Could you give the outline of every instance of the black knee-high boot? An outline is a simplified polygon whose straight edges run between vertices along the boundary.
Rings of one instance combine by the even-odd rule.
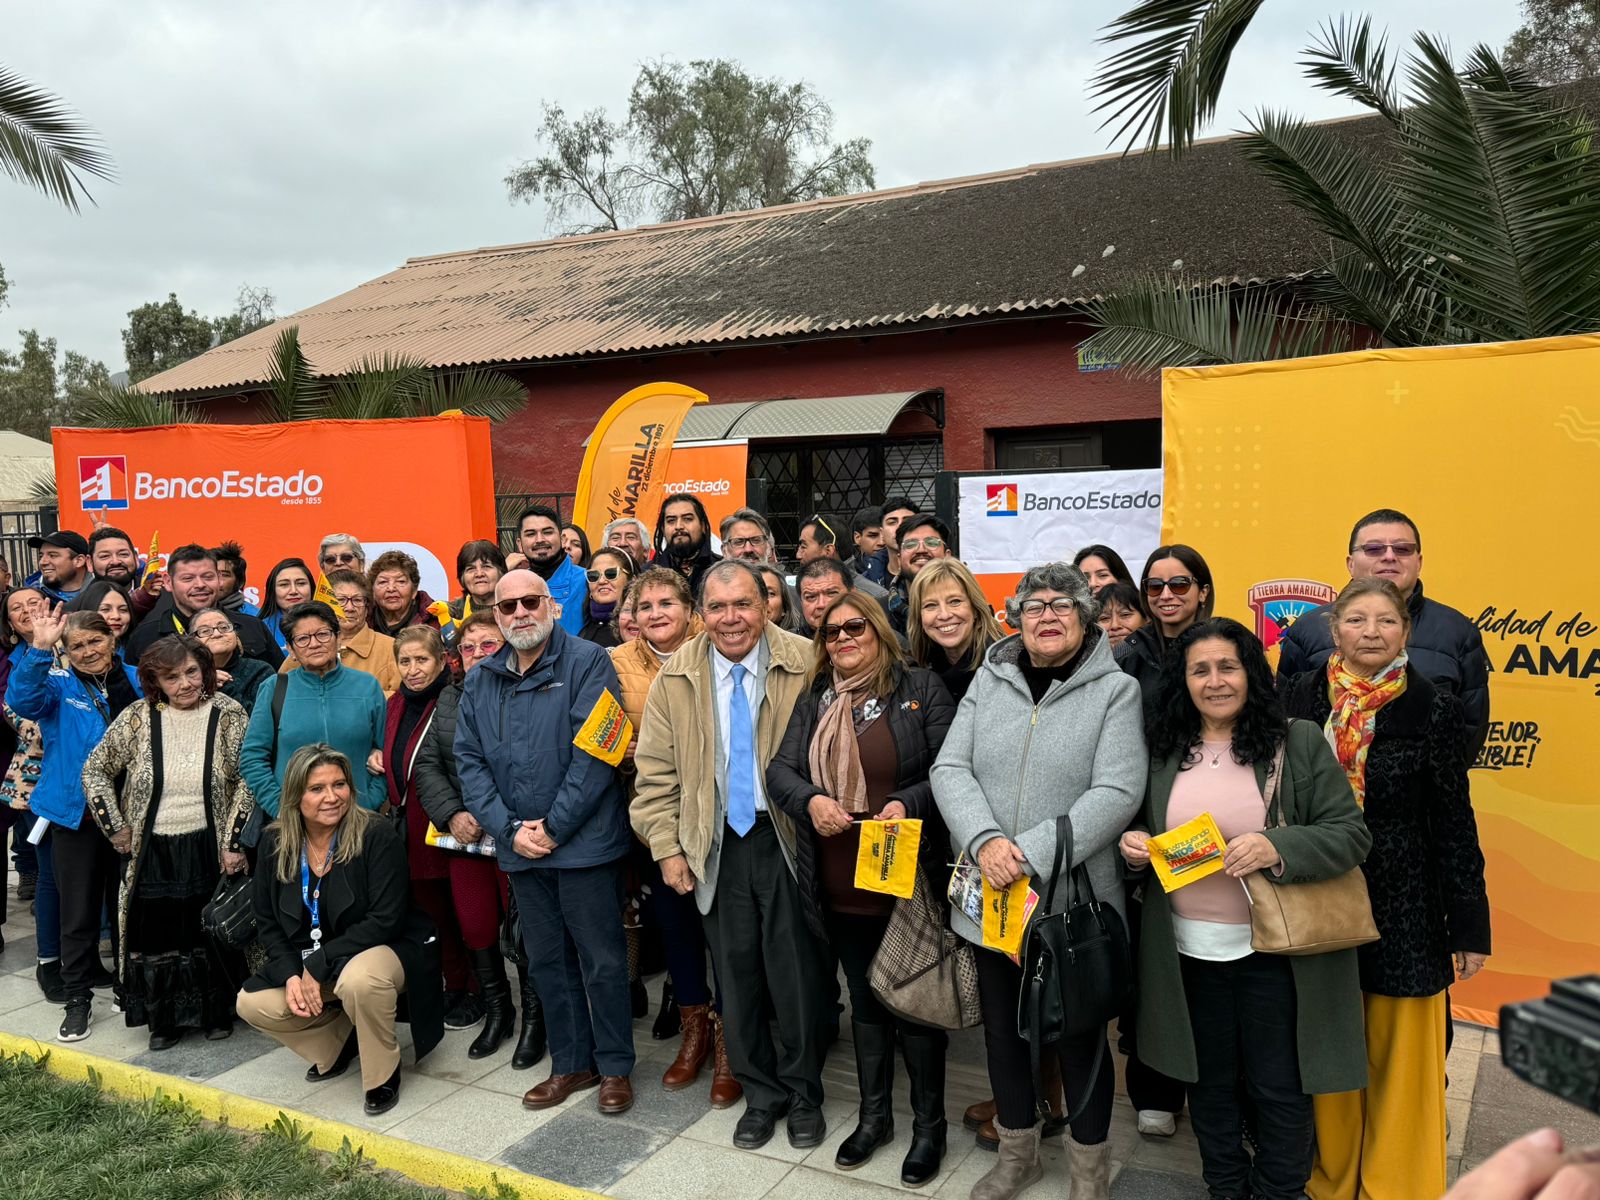
[[[530,1068],[543,1058],[547,1049],[546,1027],[541,1003],[530,979],[525,965],[518,965],[522,1006],[521,1029],[511,1064],[515,1071]]]
[[[892,1095],[895,1044],[894,1027],[890,1025],[871,1025],[852,1020],[852,1028],[860,1094],[860,1107],[857,1126],[836,1151],[836,1166],[842,1170],[853,1170],[868,1162],[877,1148],[891,1141],[893,1136]]]
[[[485,1015],[483,1028],[467,1050],[470,1060],[491,1056],[515,1029],[516,1017],[504,964],[498,945],[484,949],[469,949],[467,953],[473,973],[478,982]]]
[[[924,1030],[908,1036],[902,1031],[901,1046],[907,1070],[913,1119],[913,1138],[902,1166],[902,1183],[909,1187],[920,1187],[938,1174],[946,1147],[945,1084],[945,1065],[948,1040],[942,1033]]]

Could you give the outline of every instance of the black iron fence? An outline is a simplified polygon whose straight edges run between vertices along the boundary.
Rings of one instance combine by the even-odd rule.
[[[56,531],[58,510],[51,508],[29,511],[0,512],[0,556],[11,570],[15,582],[19,582],[34,571],[39,553],[27,545],[28,537]]]

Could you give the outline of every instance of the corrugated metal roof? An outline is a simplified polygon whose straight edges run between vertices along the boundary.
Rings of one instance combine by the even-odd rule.
[[[1044,312],[1084,302],[1135,279],[1181,267],[1190,280],[1281,279],[1321,267],[1328,242],[1249,165],[1232,138],[1202,144],[1176,164],[1163,156],[1108,156],[626,231],[414,258],[403,267],[144,381],[142,391],[213,394],[265,383],[272,344],[283,325],[298,325],[302,347],[319,375],[347,374],[368,357],[403,353],[442,369],[477,364],[513,364],[831,334]],[[1388,143],[1388,125],[1373,118],[1336,123],[1336,135],[1363,149]]]
[[[930,393],[926,391],[820,398],[794,398],[695,405],[687,414],[676,439],[679,443],[745,438],[756,439],[880,436],[887,431],[901,411],[915,399]],[[587,447],[589,440],[586,436],[582,444]]]

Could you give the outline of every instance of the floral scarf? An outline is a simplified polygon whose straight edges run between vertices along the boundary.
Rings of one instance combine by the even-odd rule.
[[[1364,807],[1366,762],[1373,737],[1378,709],[1405,692],[1408,655],[1404,650],[1393,662],[1370,678],[1359,676],[1346,668],[1342,655],[1334,652],[1327,665],[1329,695],[1332,707],[1324,732],[1351,784],[1358,805]]]
[[[868,797],[864,771],[861,763],[858,736],[861,730],[881,712],[881,708],[867,692],[877,672],[874,668],[859,672],[855,677],[842,678],[835,672],[831,685],[821,697],[817,723],[810,746],[809,761],[812,782],[851,814],[862,814],[868,812]],[[863,710],[858,718],[857,709]]]

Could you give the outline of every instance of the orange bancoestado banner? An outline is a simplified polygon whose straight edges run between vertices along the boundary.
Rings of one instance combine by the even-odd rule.
[[[189,424],[127,430],[57,429],[52,432],[62,527],[89,535],[92,511],[131,535],[135,546],[146,546],[158,530],[165,552],[190,542],[213,547],[228,539],[240,543],[250,564],[246,591],[252,600],[274,563],[286,557],[302,557],[316,570],[315,556],[322,536],[333,532],[352,534],[364,544],[369,564],[386,549],[402,549],[417,559],[424,589],[436,599],[460,591],[454,576],[455,555],[465,540],[497,538],[489,420],[481,417],[451,416],[363,421],[318,420],[266,425]]]
[[[1422,536],[1424,595],[1459,609],[1479,627],[1491,662],[1489,738],[1469,777],[1493,923],[1492,952],[1484,971],[1450,991],[1457,1016],[1493,1024],[1501,1004],[1544,995],[1554,978],[1593,972],[1600,955],[1600,801],[1591,755],[1600,719],[1600,570],[1582,547],[1600,470],[1600,410],[1592,384],[1600,370],[1600,334],[1503,344],[1376,350],[1291,361],[1165,371],[1166,541],[1192,544],[1206,556],[1216,584],[1216,611],[1253,627],[1268,645],[1343,585],[1350,524],[1364,512],[1392,506],[1416,520]]]
[[[593,545],[602,545],[604,527],[612,521],[633,516],[653,530],[659,512],[674,444],[685,416],[693,405],[707,403],[708,396],[692,387],[670,382],[653,382],[633,389],[615,401],[601,418],[590,437],[576,488],[573,522],[584,529]]]
[[[669,468],[661,491],[662,499],[677,494],[695,495],[705,507],[713,537],[724,518],[746,505],[748,464],[748,443],[743,440],[678,443],[674,445]],[[656,524],[653,518],[645,523],[653,533]]]

